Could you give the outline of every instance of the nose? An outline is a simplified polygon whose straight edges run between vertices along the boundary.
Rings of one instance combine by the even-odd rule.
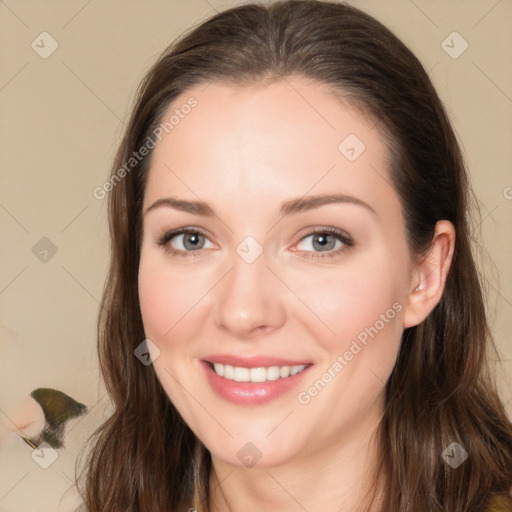
[[[235,252],[230,260],[231,268],[216,288],[214,315],[217,327],[226,331],[233,337],[237,339],[250,339],[265,332],[269,332],[282,326],[285,320],[285,286],[267,266],[266,252],[263,252],[255,261],[247,262]]]

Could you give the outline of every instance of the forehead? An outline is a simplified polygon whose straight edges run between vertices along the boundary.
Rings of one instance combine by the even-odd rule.
[[[193,200],[201,198],[221,207],[226,198],[230,198],[230,206],[247,208],[251,205],[258,209],[262,197],[275,202],[275,208],[283,199],[308,194],[340,192],[361,196],[376,209],[389,207],[389,201],[398,199],[387,178],[388,151],[374,122],[361,112],[331,94],[327,86],[297,77],[288,77],[272,84],[242,87],[226,83],[215,82],[191,88],[175,99],[162,118],[163,124],[174,115],[172,128],[165,132],[153,151],[144,200],[144,207],[167,193]],[[192,98],[197,102],[193,108],[182,108]]]

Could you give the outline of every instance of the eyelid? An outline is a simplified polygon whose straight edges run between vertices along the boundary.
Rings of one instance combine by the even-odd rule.
[[[306,228],[298,233],[297,238],[299,242],[305,238],[314,234],[322,233],[326,233],[338,236],[348,242],[353,242],[352,237],[348,233],[341,229],[327,226],[318,225]]]
[[[198,234],[205,237],[206,239],[211,240],[207,232],[201,228],[194,226],[186,226],[184,227],[178,228],[170,230],[164,230],[157,238],[157,244],[166,248],[169,252],[177,254],[186,253],[190,254],[197,253],[195,254],[201,253],[206,249],[200,249],[196,251],[185,251],[172,248],[170,245],[171,240],[179,236],[190,233],[194,234]]]
[[[294,244],[294,246],[310,236],[318,234],[325,234],[334,236],[343,243],[343,247],[338,249],[324,252],[310,251],[292,249],[292,252],[297,252],[309,254],[306,258],[321,260],[326,257],[332,258],[349,249],[354,245],[354,240],[348,233],[338,228],[317,225],[315,226],[306,228],[297,234],[297,240]],[[174,249],[170,244],[171,240],[186,233],[198,234],[203,236],[212,243],[207,232],[201,228],[194,226],[186,226],[181,228],[165,231],[157,238],[157,244],[164,247],[166,251],[173,255],[187,256],[192,257],[202,255],[206,249],[204,248],[192,251],[186,251],[179,249]]]
[[[350,249],[355,245],[354,239],[346,232],[338,228],[323,226],[313,226],[301,231],[297,236],[298,240],[294,245],[298,244],[308,237],[318,234],[325,234],[333,236],[342,242],[343,246],[337,249],[324,252],[308,251],[292,249],[292,252],[298,252],[307,254],[306,258],[321,261],[325,258],[333,258]]]

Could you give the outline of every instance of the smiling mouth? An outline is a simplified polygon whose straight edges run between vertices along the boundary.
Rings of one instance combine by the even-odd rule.
[[[217,375],[226,379],[238,382],[248,382],[259,383],[281,379],[285,379],[301,373],[301,372],[312,364],[305,364],[290,366],[281,366],[255,367],[251,368],[228,365],[206,361],[209,366]]]

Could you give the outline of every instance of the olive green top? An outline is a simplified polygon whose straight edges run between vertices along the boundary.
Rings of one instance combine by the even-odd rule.
[[[508,497],[504,495],[505,496],[499,496],[495,497],[491,500],[486,512],[512,512],[512,497]]]
[[[501,496],[497,496],[492,498],[486,511],[487,512],[512,512],[512,497],[507,496],[503,495]],[[197,512],[201,512],[199,505],[199,501],[196,495],[194,498],[194,508]]]

